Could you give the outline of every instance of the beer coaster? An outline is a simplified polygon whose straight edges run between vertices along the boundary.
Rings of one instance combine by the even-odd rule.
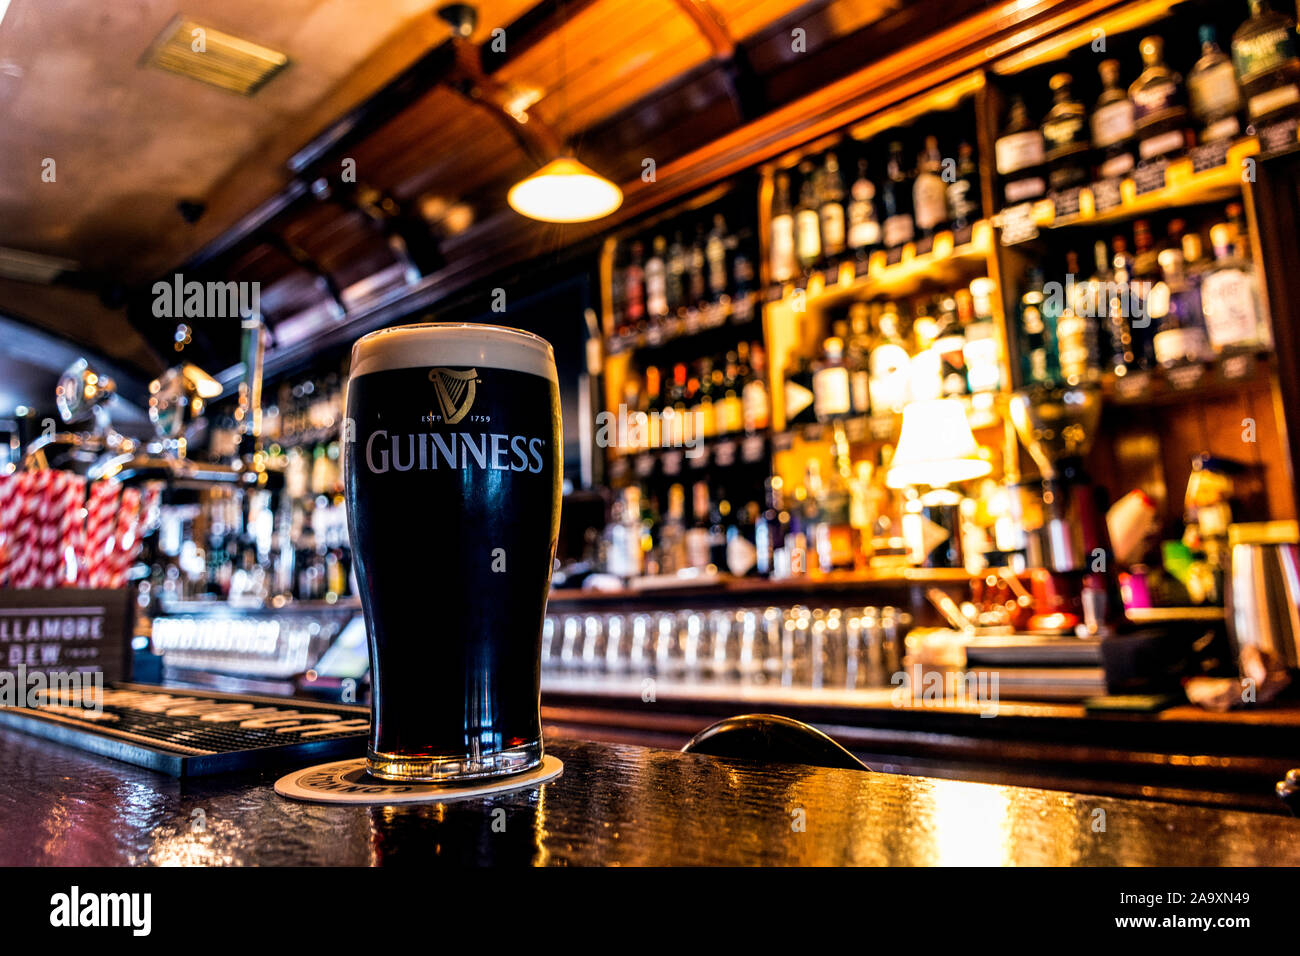
[[[332,762],[297,770],[278,779],[274,788],[281,796],[304,801],[341,804],[390,804],[428,802],[447,802],[535,787],[558,776],[563,771],[563,764],[557,757],[547,754],[540,765],[531,771],[506,777],[460,784],[401,783],[381,780],[367,775],[365,758]]]

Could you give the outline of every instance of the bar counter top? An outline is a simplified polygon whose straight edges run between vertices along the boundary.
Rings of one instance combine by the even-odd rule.
[[[1274,815],[919,777],[784,765],[763,765],[640,747],[548,738],[548,750],[564,760],[564,773],[539,788],[449,803],[394,806],[338,806],[300,803],[278,796],[271,787],[280,772],[180,780],[5,730],[0,735],[0,865],[365,865],[399,863],[470,865],[843,864],[934,865],[1300,865],[1300,820]]]

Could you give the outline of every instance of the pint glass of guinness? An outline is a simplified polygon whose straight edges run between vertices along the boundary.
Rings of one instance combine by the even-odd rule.
[[[369,640],[372,688],[372,720],[368,752],[369,773],[391,781],[457,781],[516,773],[538,766],[543,755],[539,711],[540,639],[559,524],[562,457],[560,403],[552,348],[543,338],[518,330],[487,325],[431,323],[391,328],[364,336],[354,345],[345,414],[345,481],[348,521]]]

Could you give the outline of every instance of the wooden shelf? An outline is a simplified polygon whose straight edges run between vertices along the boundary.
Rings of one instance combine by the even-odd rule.
[[[1128,408],[1168,406],[1223,396],[1240,394],[1242,388],[1257,384],[1263,387],[1270,383],[1275,364],[1273,353],[1261,352],[1221,356],[1212,362],[1190,367],[1182,367],[1172,370],[1155,370],[1120,379],[1108,374],[1102,381],[1103,396],[1107,405]]]
[[[548,612],[564,613],[566,604],[610,604],[647,602],[652,603],[661,596],[680,599],[753,596],[757,600],[778,595],[830,595],[864,590],[903,589],[930,584],[939,585],[965,585],[973,577],[962,569],[891,568],[885,569],[809,575],[777,580],[723,576],[703,584],[693,584],[685,578],[679,586],[668,586],[649,589],[630,588],[608,591],[558,588],[550,592]]]
[[[1041,228],[1060,228],[1079,225],[1101,225],[1167,211],[1174,208],[1229,200],[1240,196],[1243,182],[1243,161],[1259,152],[1258,139],[1251,137],[1238,141],[1228,148],[1224,163],[1198,172],[1190,155],[1170,162],[1163,172],[1164,187],[1141,192],[1135,177],[1126,177],[1118,181],[1119,204],[1098,211],[1095,192],[1099,184],[1080,189],[1079,212],[1058,218],[1054,199],[1049,198],[1035,202],[1033,210],[1034,223]]]
[[[897,259],[891,263],[891,255],[882,249],[872,253],[860,275],[852,262],[844,263],[837,269],[815,272],[804,290],[788,285],[772,297],[795,311],[797,298],[801,295],[806,308],[821,308],[856,299],[910,296],[925,288],[959,284],[986,274],[988,254],[992,247],[992,225],[986,220],[980,220],[969,229],[969,239],[958,244],[952,231],[939,232],[918,252],[918,243],[907,243],[897,253]]]

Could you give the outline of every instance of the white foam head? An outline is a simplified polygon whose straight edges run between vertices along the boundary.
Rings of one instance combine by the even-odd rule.
[[[405,368],[424,368],[437,366],[498,368],[534,374],[558,384],[552,347],[545,339],[526,331],[500,326],[470,323],[421,323],[383,329],[365,335],[354,344],[350,374],[354,377],[374,372]]]

